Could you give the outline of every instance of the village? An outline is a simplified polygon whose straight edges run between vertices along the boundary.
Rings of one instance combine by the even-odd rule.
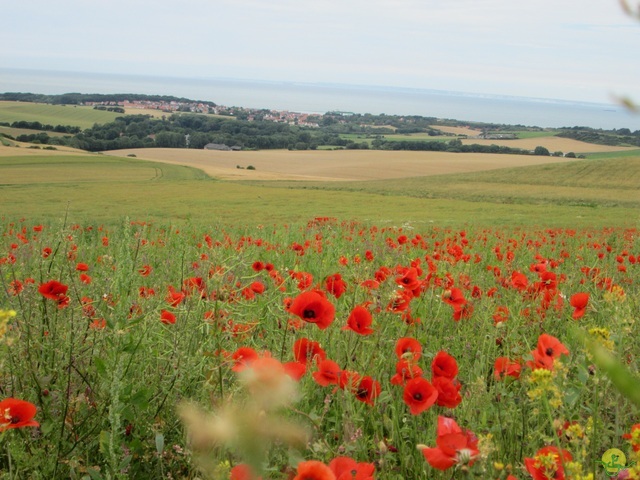
[[[169,101],[135,100],[131,101],[125,100],[120,101],[87,102],[83,104],[99,109],[113,107],[124,109],[128,113],[135,109],[140,110],[156,110],[169,114],[181,112],[187,112],[234,117],[250,121],[257,121],[261,120],[308,127],[319,127],[318,121],[322,118],[322,114],[314,114],[264,109],[256,109],[240,107],[232,107],[217,105],[212,102],[191,102]]]

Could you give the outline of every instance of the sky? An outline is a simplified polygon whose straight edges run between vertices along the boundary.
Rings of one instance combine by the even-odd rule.
[[[618,0],[181,0],[57,0],[24,0],[3,5],[3,26],[0,32],[0,67],[7,68],[202,78],[231,78],[257,80],[403,87],[610,103],[617,97],[628,97],[640,103],[640,64],[636,53],[640,47],[640,21],[626,14]]]

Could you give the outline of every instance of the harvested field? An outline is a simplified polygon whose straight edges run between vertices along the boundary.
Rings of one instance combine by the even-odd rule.
[[[457,135],[461,135],[476,136],[482,132],[479,130],[466,127],[440,126],[438,125],[430,125],[431,128],[441,131],[445,133],[449,133]]]
[[[625,147],[601,145],[583,142],[572,139],[551,136],[547,137],[541,137],[517,139],[512,140],[476,139],[471,138],[462,140],[463,144],[496,145],[533,150],[538,146],[542,146],[548,149],[552,153],[558,151],[565,153],[571,152],[578,153],[589,153],[600,152],[621,151],[637,149],[637,147]]]
[[[135,154],[137,158],[198,168],[213,177],[230,180],[299,180],[332,181],[370,180],[424,176],[443,174],[475,172],[503,168],[564,162],[573,160],[563,158],[539,156],[472,154],[463,154],[436,152],[380,151],[345,150],[335,151],[303,151],[269,150],[250,152],[233,152],[175,149],[132,149],[104,152],[109,155],[124,156]],[[246,170],[251,164],[256,170]]]

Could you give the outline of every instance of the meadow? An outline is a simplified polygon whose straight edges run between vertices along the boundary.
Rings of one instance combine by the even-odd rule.
[[[43,124],[58,125],[65,125],[78,126],[82,128],[90,128],[96,123],[109,123],[122,114],[111,112],[96,110],[89,106],[61,105],[53,105],[23,102],[5,101],[0,101],[0,122],[5,122],[12,123],[13,121],[20,120],[31,122],[37,121]]]
[[[639,246],[638,241],[640,158],[638,151],[590,145],[586,159],[505,155],[469,155],[426,152],[212,152],[154,149],[102,154],[32,149],[0,146],[0,412],[0,478],[15,479],[256,479],[538,479],[640,478],[640,471],[631,466],[640,452],[639,343],[637,334]],[[612,463],[612,447],[626,456]]]

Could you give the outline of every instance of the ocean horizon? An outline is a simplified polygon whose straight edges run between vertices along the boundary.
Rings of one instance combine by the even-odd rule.
[[[104,94],[125,93],[156,95],[167,95],[214,102],[218,105],[321,114],[331,111],[396,115],[416,115],[461,121],[544,127],[553,128],[583,126],[598,129],[613,129],[628,128],[633,131],[640,130],[640,115],[630,112],[624,105],[613,103],[609,104],[562,100],[413,88],[337,84],[333,83],[309,83],[222,78],[189,78],[166,76],[149,76],[0,68],[0,92],[15,92],[45,94],[84,93],[100,93]]]

